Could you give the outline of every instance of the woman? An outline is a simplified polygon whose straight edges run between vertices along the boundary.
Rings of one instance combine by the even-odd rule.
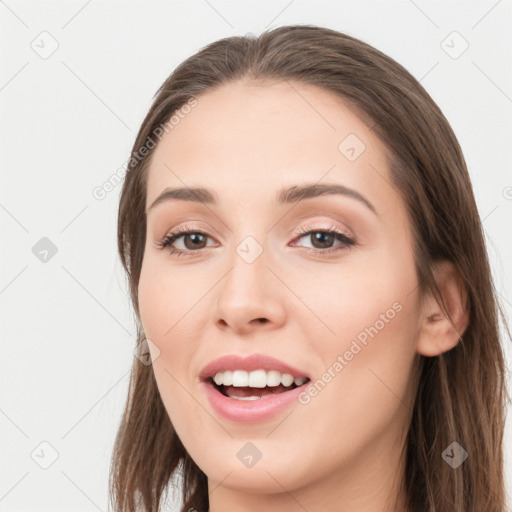
[[[329,29],[312,26],[284,26],[255,37],[233,37],[214,42],[181,64],[162,85],[135,141],[120,201],[118,230],[119,254],[128,276],[138,329],[137,345],[148,349],[153,364],[134,361],[128,398],[112,458],[111,501],[116,511],[157,510],[171,477],[183,471],[183,510],[215,512],[237,510],[504,512],[505,504],[502,445],[506,399],[504,359],[499,339],[498,316],[501,312],[493,286],[480,222],[463,154],[446,118],[420,84],[399,64],[360,40]]]

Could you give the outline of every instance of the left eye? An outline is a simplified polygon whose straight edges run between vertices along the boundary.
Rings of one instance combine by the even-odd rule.
[[[312,242],[313,247],[305,247],[308,251],[312,251],[316,253],[328,253],[340,251],[356,244],[355,239],[333,228],[329,229],[302,230],[296,238],[298,240],[309,237]],[[205,232],[189,230],[185,227],[170,233],[156,244],[161,248],[170,247],[170,253],[179,255],[184,254],[190,254],[206,247],[206,242],[209,237]],[[184,248],[177,248],[172,246],[183,237]],[[331,246],[337,240],[342,242],[336,246]]]
[[[331,252],[329,251],[322,251],[324,249],[332,249],[332,245],[337,239],[341,242],[340,246],[349,246],[355,243],[353,239],[345,234],[333,229],[328,230],[315,230],[309,231],[298,238],[309,238],[312,242],[313,247],[311,249],[320,250],[323,252]]]

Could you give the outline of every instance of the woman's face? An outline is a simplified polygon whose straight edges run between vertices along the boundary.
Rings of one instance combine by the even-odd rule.
[[[280,493],[319,488],[333,482],[359,484],[346,487],[346,493],[362,494],[361,482],[366,479],[373,487],[395,473],[407,428],[412,397],[420,307],[412,247],[412,235],[403,200],[391,185],[384,147],[372,131],[339,98],[319,88],[298,84],[251,84],[238,81],[204,94],[161,140],[154,151],[147,182],[147,236],[139,288],[141,320],[152,352],[154,373],[165,408],[185,448],[207,477],[214,494],[243,492]],[[299,388],[254,399],[229,398],[201,379],[204,368],[218,358],[233,355],[243,358],[254,354],[268,356],[294,369],[291,376],[311,379]],[[240,397],[267,394],[287,370],[258,360],[252,365],[222,363],[206,374],[231,369],[238,385],[221,388]],[[197,188],[209,189],[217,202],[170,197],[149,208],[166,188]],[[294,187],[338,185],[340,193],[306,193],[292,198]],[[243,373],[236,370],[274,370],[265,382],[260,371],[251,376],[252,390],[243,387]],[[186,228],[169,247],[159,248],[157,243],[176,228]],[[228,385],[233,375],[222,374]],[[184,254],[171,254],[171,249],[182,250]]]

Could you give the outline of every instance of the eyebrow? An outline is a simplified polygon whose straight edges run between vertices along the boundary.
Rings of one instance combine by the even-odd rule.
[[[297,185],[281,189],[276,196],[276,202],[280,204],[289,204],[324,195],[343,195],[357,200],[377,215],[376,209],[372,203],[356,190],[343,185],[331,183],[325,184],[316,184],[311,184]],[[172,200],[176,200],[198,202],[215,206],[219,204],[219,200],[217,194],[213,190],[201,187],[184,187],[176,188],[168,187],[155,199],[147,211],[148,212],[161,203]]]

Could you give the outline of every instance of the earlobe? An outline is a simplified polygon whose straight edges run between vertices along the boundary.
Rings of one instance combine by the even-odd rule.
[[[445,307],[431,294],[424,299],[424,306],[420,323],[420,328],[417,346],[417,352],[424,356],[433,357],[445,352],[455,347],[459,341],[467,327],[469,322],[469,311],[467,307],[467,294],[464,282],[456,266],[448,260],[443,260],[435,263],[434,276]]]

